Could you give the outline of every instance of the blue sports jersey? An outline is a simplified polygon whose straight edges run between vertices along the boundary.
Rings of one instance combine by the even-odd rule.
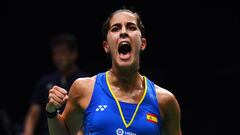
[[[144,78],[145,84],[145,88],[143,96],[138,104],[134,104],[122,102],[118,101],[112,91],[108,81],[108,72],[104,73],[99,73],[96,78],[95,84],[91,100],[87,108],[84,113],[84,134],[87,135],[161,135],[161,121],[159,108],[156,96],[156,92],[155,90],[154,83],[149,80],[145,77]]]

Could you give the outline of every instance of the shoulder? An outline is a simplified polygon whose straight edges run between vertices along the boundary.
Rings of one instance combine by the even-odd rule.
[[[74,81],[69,91],[68,97],[69,95],[69,100],[67,101],[71,101],[74,104],[81,107],[83,109],[85,109],[88,105],[90,101],[93,91],[96,78],[96,76],[92,76],[94,77],[89,77],[79,78]]]
[[[96,78],[96,76],[91,76],[93,77],[83,77],[76,79],[73,83],[73,87],[82,88],[87,88],[92,85],[94,85]]]
[[[178,113],[180,110],[178,102],[174,94],[170,92],[170,91],[160,87],[156,85],[155,84],[156,94],[157,98],[160,109],[160,111],[164,114],[162,115],[166,115],[169,112],[174,112]]]
[[[77,96],[80,97],[78,96],[83,96],[90,92],[91,89],[93,89],[96,78],[96,76],[92,76],[94,77],[84,77],[76,79],[73,83],[71,87],[69,92],[70,96],[75,96],[73,97]]]
[[[156,95],[157,95],[158,100],[162,101],[163,102],[172,102],[170,101],[175,99],[175,98],[174,94],[170,92],[170,91],[158,86],[158,85],[155,84]]]

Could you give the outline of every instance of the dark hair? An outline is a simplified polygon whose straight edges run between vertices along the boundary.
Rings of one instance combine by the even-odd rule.
[[[62,45],[68,46],[67,47],[68,49],[72,51],[78,51],[78,46],[76,37],[70,34],[65,34],[66,33],[62,34],[59,34],[52,38],[50,45],[51,45],[51,49],[53,50],[58,47]]]
[[[108,31],[110,28],[110,21],[112,18],[114,14],[121,12],[127,12],[131,13],[135,15],[137,20],[137,25],[139,28],[141,32],[142,37],[145,37],[145,31],[144,26],[143,24],[140,16],[139,13],[136,12],[136,11],[124,8],[122,9],[117,10],[113,12],[112,12],[104,23],[103,26],[102,30],[102,34],[105,41],[107,39],[107,35]]]

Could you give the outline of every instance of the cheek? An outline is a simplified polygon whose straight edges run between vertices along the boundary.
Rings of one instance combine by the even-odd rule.
[[[109,32],[107,36],[107,40],[109,41],[112,40],[110,41],[115,41],[120,37],[120,33],[118,32]]]
[[[139,39],[136,39],[136,48],[139,52],[140,51],[142,43],[141,39],[137,38]]]
[[[114,51],[116,49],[117,45],[117,40],[114,38],[109,38],[108,41],[108,50],[110,51]]]
[[[112,55],[116,54],[116,52],[117,50],[115,45],[110,45],[109,47],[109,51],[111,54]]]
[[[139,32],[135,32],[135,34],[134,32],[132,36],[137,43],[140,43],[142,39],[141,37],[141,33]]]

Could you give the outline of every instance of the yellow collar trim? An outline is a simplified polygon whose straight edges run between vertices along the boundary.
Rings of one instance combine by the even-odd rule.
[[[144,80],[145,86],[144,93],[140,101],[137,106],[133,115],[130,122],[128,123],[127,124],[121,108],[120,104],[118,100],[114,94],[111,88],[110,84],[108,80],[108,72],[110,71],[107,71],[106,74],[106,79],[107,85],[114,99],[115,100],[118,107],[119,112],[121,116],[123,122],[126,128],[128,128],[132,123],[138,111],[139,107],[144,99],[147,91],[147,83],[146,78],[144,75]]]

